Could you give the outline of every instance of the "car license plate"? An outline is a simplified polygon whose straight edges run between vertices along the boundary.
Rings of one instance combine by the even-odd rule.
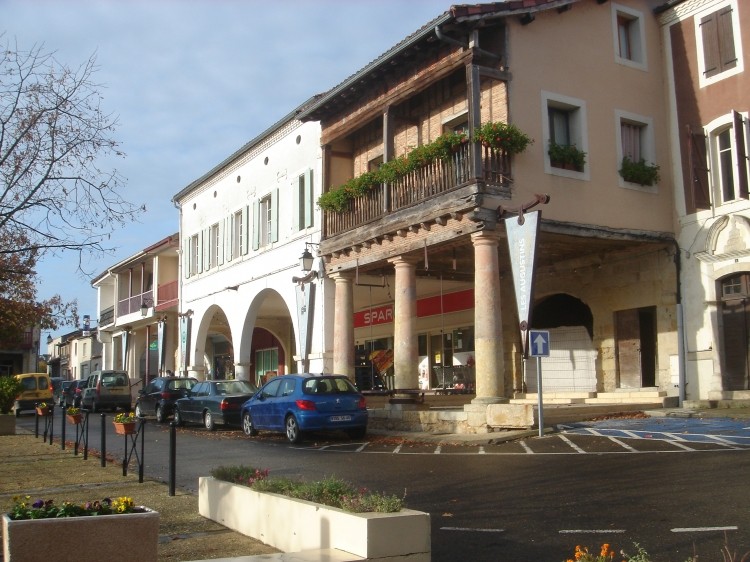
[[[347,415],[343,415],[341,416],[331,416],[330,419],[331,423],[332,422],[351,421],[351,416]]]

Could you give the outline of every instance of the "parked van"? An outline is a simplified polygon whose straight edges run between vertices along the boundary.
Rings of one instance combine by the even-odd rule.
[[[14,406],[15,415],[19,416],[20,412],[24,410],[33,410],[36,404],[44,402],[51,406],[53,399],[53,395],[50,378],[46,373],[25,373],[16,375],[16,379],[20,381],[23,386],[21,393],[16,398]]]
[[[115,410],[119,408],[129,412],[132,403],[128,373],[124,371],[104,370],[102,371],[95,371],[88,377],[86,386],[81,392],[81,408],[87,409],[96,412],[106,409]]]

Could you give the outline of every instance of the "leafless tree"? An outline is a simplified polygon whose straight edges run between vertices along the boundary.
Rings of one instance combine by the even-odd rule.
[[[106,249],[107,240],[115,229],[135,219],[137,213],[145,208],[127,202],[122,195],[124,180],[115,169],[107,169],[107,164],[124,155],[112,137],[117,123],[116,117],[101,110],[101,86],[93,80],[97,69],[95,54],[79,67],[72,68],[57,61],[53,52],[46,52],[42,44],[23,52],[6,41],[0,54],[0,235],[0,255],[32,251],[39,257],[46,252],[77,251],[79,260],[83,252],[98,252]],[[28,241],[24,247],[1,245],[2,240]]]

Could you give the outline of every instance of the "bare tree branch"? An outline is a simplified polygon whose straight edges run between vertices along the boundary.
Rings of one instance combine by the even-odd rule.
[[[78,68],[71,68],[58,62],[53,53],[43,51],[43,45],[36,45],[24,52],[6,42],[0,56],[0,231],[8,235],[7,239],[28,241],[25,247],[0,246],[0,255],[30,251],[35,253],[71,251],[81,253],[107,251],[104,245],[114,230],[135,219],[145,207],[132,204],[123,197],[124,180],[115,169],[103,169],[101,164],[124,156],[113,137],[118,119],[102,111],[100,87],[93,78],[97,68],[94,54]]]

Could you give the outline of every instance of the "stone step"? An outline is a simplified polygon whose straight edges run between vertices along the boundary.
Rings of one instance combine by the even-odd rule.
[[[635,404],[658,405],[663,406],[665,402],[666,396],[659,397],[639,396],[623,396],[614,398],[610,396],[601,396],[601,395],[595,398],[586,399],[585,404]]]
[[[543,393],[542,394],[545,404],[585,404],[588,399],[586,398],[571,398],[551,397]],[[524,398],[510,398],[510,404],[537,404],[539,401],[535,394],[526,394]]]
[[[619,399],[623,398],[638,397],[642,399],[654,398],[658,399],[667,396],[667,392],[654,389],[618,389],[613,392],[601,392],[597,393],[596,398],[606,398],[616,402]]]
[[[287,553],[279,553],[247,556],[220,558],[205,560],[198,560],[190,562],[258,562],[265,561],[288,562],[358,562],[366,559],[337,549],[321,549]]]

